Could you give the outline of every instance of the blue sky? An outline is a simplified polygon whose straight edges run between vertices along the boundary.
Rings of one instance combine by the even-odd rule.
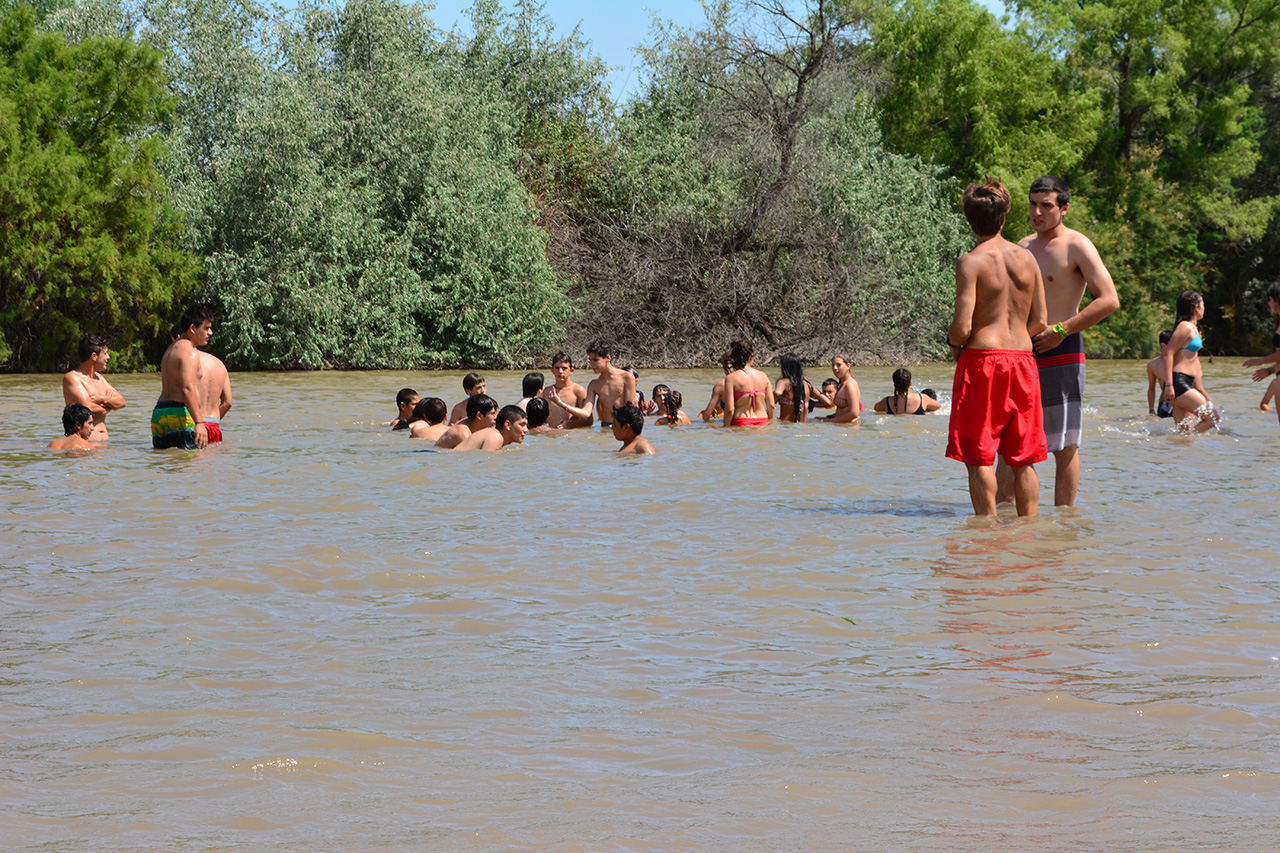
[[[620,2],[616,0],[546,0],[544,13],[557,24],[557,33],[568,34],[576,25],[580,28],[583,38],[590,43],[592,51],[611,66],[616,66],[609,79],[615,100],[622,101],[635,92],[637,80],[637,61],[631,48],[647,40],[653,15],[672,21],[683,27],[694,27],[706,20],[699,0],[650,0],[646,2]],[[431,15],[437,26],[447,30],[458,24],[466,26],[468,18],[465,12],[472,6],[472,0],[437,0]],[[1003,0],[979,0],[998,14],[1003,12]],[[513,5],[508,1],[504,4],[509,8]]]

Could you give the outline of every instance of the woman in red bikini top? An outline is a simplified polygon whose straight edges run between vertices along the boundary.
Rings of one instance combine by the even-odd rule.
[[[729,359],[732,370],[726,378],[722,395],[724,410],[724,426],[763,426],[774,421],[775,401],[773,386],[768,377],[753,366],[753,348],[749,342],[739,339],[730,344]]]

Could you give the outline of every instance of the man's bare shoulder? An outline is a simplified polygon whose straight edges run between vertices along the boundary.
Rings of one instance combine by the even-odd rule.
[[[198,350],[198,356],[201,361],[206,367],[223,372],[226,372],[225,364],[220,358],[202,350]]]

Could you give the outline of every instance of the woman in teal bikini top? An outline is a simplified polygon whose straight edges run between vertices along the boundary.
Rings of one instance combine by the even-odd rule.
[[[1176,309],[1179,320],[1164,351],[1162,368],[1165,399],[1172,403],[1174,421],[1180,429],[1204,431],[1216,425],[1216,414],[1202,383],[1202,370],[1198,354],[1204,344],[1196,323],[1204,317],[1204,304],[1201,295],[1194,291],[1186,291],[1178,297]]]

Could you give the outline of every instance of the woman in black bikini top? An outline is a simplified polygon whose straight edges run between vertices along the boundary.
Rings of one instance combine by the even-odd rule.
[[[912,407],[911,395],[916,392],[910,391],[912,378],[911,372],[904,367],[894,372],[892,378],[895,391],[893,397],[886,397],[875,404],[875,411],[879,413],[898,415],[908,414],[919,415],[938,409],[941,405],[938,401],[923,394],[916,394],[918,399],[915,408]]]

